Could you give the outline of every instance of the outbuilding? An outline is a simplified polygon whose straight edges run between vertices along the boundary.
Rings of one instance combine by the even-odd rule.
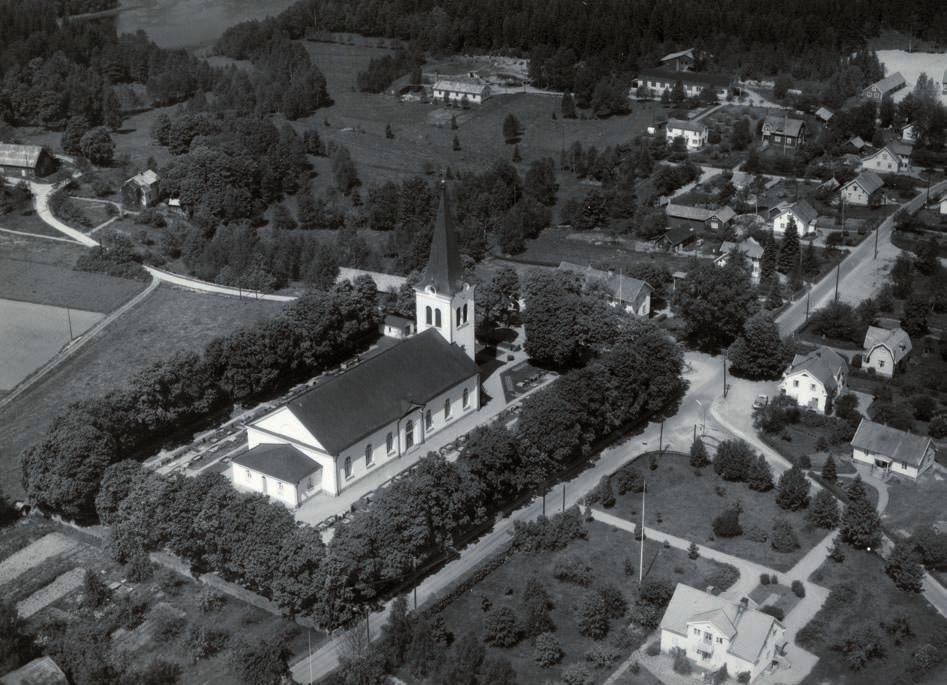
[[[2,143],[0,147],[0,174],[30,180],[42,178],[54,172],[58,166],[56,159],[44,147],[37,145],[22,145]]]

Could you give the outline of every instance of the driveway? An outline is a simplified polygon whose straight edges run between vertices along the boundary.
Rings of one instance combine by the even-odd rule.
[[[33,195],[33,203],[39,217],[49,226],[75,241],[88,247],[97,247],[99,243],[82,232],[64,223],[55,217],[49,207],[49,198],[57,189],[63,186],[65,182],[57,184],[48,184],[31,181],[26,181]],[[6,181],[13,184],[24,182],[23,178],[6,177]]]

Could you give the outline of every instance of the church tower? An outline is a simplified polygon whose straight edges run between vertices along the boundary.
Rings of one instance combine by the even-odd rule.
[[[429,260],[420,280],[415,287],[417,332],[422,332],[433,327],[449,342],[457,344],[471,359],[475,359],[475,334],[474,287],[464,281],[463,269],[450,212],[446,181],[440,182],[440,200],[431,245]]]

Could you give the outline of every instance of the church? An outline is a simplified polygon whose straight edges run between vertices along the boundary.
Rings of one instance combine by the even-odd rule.
[[[428,262],[416,289],[415,332],[345,372],[322,382],[247,426],[249,451],[232,458],[231,480],[237,488],[261,493],[294,508],[318,493],[337,495],[379,466],[425,447],[426,440],[453,422],[479,409],[480,378],[475,359],[475,288],[465,281],[450,212],[446,184],[442,181],[439,205]]]

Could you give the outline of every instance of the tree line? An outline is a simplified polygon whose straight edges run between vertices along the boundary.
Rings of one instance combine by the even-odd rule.
[[[50,511],[79,520],[95,519],[94,501],[107,466],[124,459],[142,457],[173,434],[211,419],[230,404],[273,396],[300,379],[307,378],[353,355],[377,330],[377,289],[372,279],[364,277],[351,284],[345,281],[330,292],[312,292],[286,307],[280,315],[211,342],[203,355],[184,352],[153,364],[129,380],[128,388],[73,404],[53,422],[45,437],[22,453],[23,484],[30,501]]]

